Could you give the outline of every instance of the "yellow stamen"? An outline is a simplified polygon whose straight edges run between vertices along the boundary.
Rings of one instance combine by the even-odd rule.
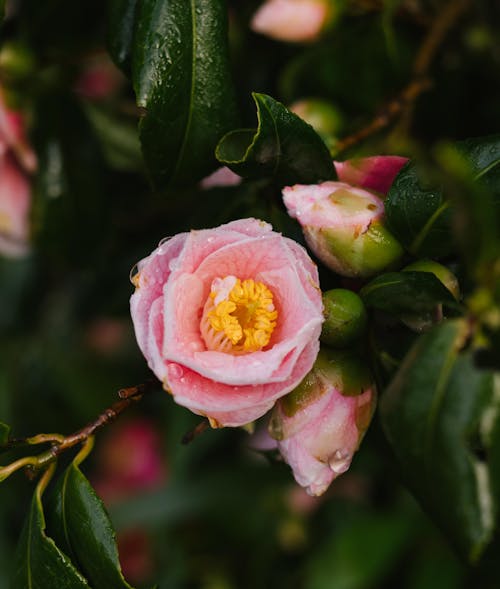
[[[250,279],[242,280],[233,276],[228,276],[222,279],[218,278],[214,280],[210,294],[206,301],[200,326],[202,334],[208,349],[234,354],[243,354],[260,350],[268,345],[275,327],[278,314],[274,307],[272,293],[265,284]]]

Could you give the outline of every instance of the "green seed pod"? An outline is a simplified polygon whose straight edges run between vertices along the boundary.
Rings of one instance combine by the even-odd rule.
[[[321,341],[327,345],[337,348],[347,347],[360,338],[366,328],[367,316],[366,310],[363,302],[357,294],[347,289],[333,289],[323,293],[323,299],[325,322],[324,320],[321,336]]]

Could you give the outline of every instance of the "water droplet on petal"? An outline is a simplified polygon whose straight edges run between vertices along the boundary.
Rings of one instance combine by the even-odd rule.
[[[137,287],[138,286],[139,268],[137,262],[131,269],[129,275],[129,279],[132,284]]]
[[[183,376],[184,372],[183,368],[179,365],[174,363],[172,363],[168,365],[168,374],[170,378],[175,379],[179,379]]]
[[[168,236],[161,239],[158,244],[158,247],[160,247],[166,243],[173,238],[171,237],[173,236]]]
[[[330,467],[332,471],[336,474],[342,474],[348,470],[351,462],[351,455],[349,451],[345,449],[337,449],[330,457],[328,461]]]

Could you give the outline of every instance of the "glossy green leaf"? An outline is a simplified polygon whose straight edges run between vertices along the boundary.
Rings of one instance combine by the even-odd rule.
[[[441,257],[447,255],[453,248],[450,225],[451,217],[449,202],[445,200],[440,188],[434,187],[423,179],[423,174],[415,163],[409,162],[400,172],[392,184],[385,202],[385,212],[390,229],[408,251],[417,256]]]
[[[458,305],[451,293],[434,274],[427,272],[405,271],[387,273],[378,276],[362,288],[359,294],[366,305],[399,316],[410,312],[414,314],[429,312],[439,304]]]
[[[325,144],[312,127],[271,97],[264,94],[252,93],[257,109],[258,126],[256,130],[242,129],[232,131],[223,137],[217,146],[216,155],[218,160],[243,177],[260,178],[272,178],[281,185],[298,183],[309,184],[334,178],[335,172],[330,154]]]
[[[489,456],[493,440],[492,433],[499,416],[500,402],[497,377],[496,392],[494,373],[475,368],[472,351],[462,351],[468,336],[468,324],[463,319],[444,322],[419,339],[409,352],[382,398],[381,413],[386,434],[398,461],[402,474],[415,496],[462,556],[471,562],[477,560],[492,537],[498,505],[498,496],[493,491],[491,482],[492,472]]]
[[[400,172],[391,187],[385,203],[386,216],[391,229],[408,251],[419,256],[442,257],[451,252],[454,246],[451,229],[452,211],[450,196],[459,201],[468,216],[467,228],[475,230],[477,235],[494,233],[490,228],[497,218],[500,205],[500,179],[498,175],[498,169],[500,165],[500,136],[497,135],[458,142],[450,146],[443,157],[443,148],[437,152],[444,171],[444,188],[425,178],[425,173],[412,160]],[[462,185],[466,184],[467,188],[462,195],[456,185],[450,184],[449,177],[450,172],[455,174]],[[495,205],[491,198],[491,192],[496,193],[494,199]],[[462,225],[464,221],[458,220],[458,225]],[[471,187],[474,182],[477,189]]]
[[[5,445],[8,442],[10,430],[10,426],[2,422],[0,422],[0,447]]]
[[[17,550],[15,571],[11,589],[85,589],[90,587],[84,577],[80,574],[71,561],[58,547],[53,540],[46,533],[45,518],[41,501],[41,494],[38,488],[33,497],[30,509],[27,516]]]
[[[132,77],[138,105],[146,110],[140,124],[140,136],[143,154],[154,183],[161,189],[169,185],[192,184],[213,170],[216,165],[214,150],[220,138],[237,124],[236,109],[229,67],[227,44],[227,10],[224,0],[144,0],[137,7],[132,56]]]
[[[66,470],[57,483],[50,506],[49,519],[50,529],[59,545],[70,555],[89,580],[94,589],[107,588],[120,589],[132,589],[124,579],[120,566],[114,531],[108,515],[102,502],[74,461]]]
[[[125,73],[129,73],[131,62],[131,56],[132,44],[138,0],[108,0],[108,45],[111,56],[115,62]]]

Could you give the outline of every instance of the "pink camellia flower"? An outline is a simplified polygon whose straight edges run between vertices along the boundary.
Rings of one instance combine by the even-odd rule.
[[[408,158],[397,156],[373,156],[371,157],[353,159],[342,162],[333,161],[335,166],[339,181],[373,191],[386,195],[395,178],[403,166],[409,161]]]
[[[24,124],[21,114],[8,108],[0,89],[0,253],[9,256],[21,256],[27,252],[29,243],[29,215],[31,203],[31,190],[28,175],[36,169],[36,158],[34,153],[27,142],[24,131]]]
[[[263,34],[277,40],[292,42],[307,42],[314,41],[320,34],[329,20],[331,9],[330,3],[326,0],[266,0],[255,14],[251,22],[251,27],[255,32]]]
[[[373,193],[341,182],[328,181],[317,185],[297,185],[283,188],[283,200],[290,216],[297,219],[301,225],[306,241],[314,253],[330,268],[343,276],[356,277],[368,277],[384,269],[394,263],[403,253],[401,246],[383,224],[384,207],[381,199]]]
[[[270,433],[278,442],[279,451],[286,462],[291,466],[295,479],[311,495],[322,495],[336,477],[348,470],[354,455],[371,420],[375,402],[375,390],[367,370],[357,359],[343,352],[336,352],[322,348],[312,370],[295,390],[276,404],[270,424]]]
[[[312,367],[319,348],[318,340],[323,319],[321,295],[316,267],[301,246],[273,231],[271,225],[255,219],[243,219],[212,229],[182,233],[159,245],[153,253],[138,264],[138,272],[132,279],[137,289],[131,298],[131,312],[138,343],[152,370],[179,404],[208,417],[213,426],[239,426],[253,421],[268,411],[277,399],[293,389]]]

